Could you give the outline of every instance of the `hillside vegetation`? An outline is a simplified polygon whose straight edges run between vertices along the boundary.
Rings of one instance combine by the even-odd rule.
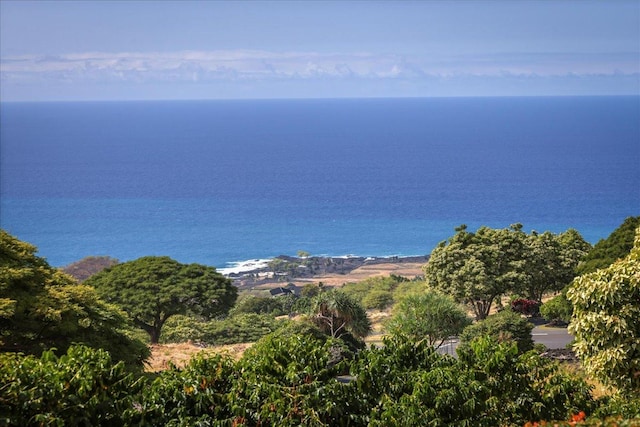
[[[214,269],[196,264],[184,265],[165,257],[149,257],[109,267],[80,285],[36,255],[36,248],[2,231],[0,256],[0,425],[58,425],[413,426],[523,426],[554,419],[554,425],[638,425],[640,416],[639,351],[640,320],[640,228],[632,251],[605,269],[573,279],[576,267],[591,248],[574,229],[560,234],[523,232],[520,224],[500,230],[483,227],[473,233],[460,226],[454,235],[435,249],[424,269],[426,281],[398,276],[377,277],[335,288],[317,282],[274,297],[267,291],[238,292]],[[576,305],[571,327],[577,336],[578,355],[590,364],[585,377],[541,356],[541,349],[532,345],[530,317],[542,296],[562,289],[571,282],[568,298]],[[254,341],[240,356],[203,352],[177,366],[166,361],[161,372],[141,372],[140,363],[150,355],[140,328],[155,328],[158,342],[189,342],[200,347]],[[372,329],[371,312],[389,311],[388,319],[379,325],[385,334],[380,345],[367,346],[364,340]],[[456,358],[436,352],[437,345],[453,334],[462,338]],[[594,377],[611,387],[602,397],[594,397],[590,384]],[[615,340],[607,339],[608,330],[615,332]],[[494,304],[499,310],[483,311]],[[473,325],[467,313],[475,314]]]

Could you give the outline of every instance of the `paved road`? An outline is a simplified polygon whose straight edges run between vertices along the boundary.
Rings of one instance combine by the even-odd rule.
[[[540,326],[536,326],[532,331],[532,337],[535,343],[539,343],[543,344],[550,349],[562,349],[566,348],[566,345],[572,341],[573,337],[568,332],[566,328],[560,328]],[[458,339],[453,339],[446,343],[437,350],[441,353],[455,355],[455,350],[458,345]]]
[[[547,327],[543,326],[538,326],[533,329],[532,334],[534,342],[543,344],[550,349],[562,349],[566,348],[566,345],[572,341],[573,337],[568,332],[566,328]]]

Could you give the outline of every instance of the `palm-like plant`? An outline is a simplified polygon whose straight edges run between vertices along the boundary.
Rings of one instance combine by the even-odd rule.
[[[334,338],[338,338],[347,333],[349,333],[357,337],[362,338],[366,336],[371,330],[371,325],[366,312],[362,305],[356,300],[348,295],[340,291],[333,290],[318,294],[311,302],[310,312],[310,320],[324,332]]]

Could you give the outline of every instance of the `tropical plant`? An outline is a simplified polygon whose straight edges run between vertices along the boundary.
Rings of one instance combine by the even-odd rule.
[[[542,304],[540,311],[541,315],[549,322],[561,322],[567,324],[569,323],[573,310],[572,306],[566,295],[566,291],[564,291]]]
[[[332,291],[322,292],[312,299],[309,311],[309,319],[323,331],[330,336],[334,338],[339,338],[346,334],[350,334],[356,337],[363,338],[371,331],[371,325],[366,312],[360,303],[352,297],[338,290],[330,290]]]
[[[236,301],[237,289],[230,280],[218,273],[215,268],[196,264],[182,264],[168,257],[144,257],[136,260],[116,265],[97,274],[88,279],[85,284],[95,287],[103,298],[119,306],[131,316],[135,325],[146,331],[150,337],[151,343],[158,343],[163,325],[170,317],[179,314],[192,314],[208,319],[226,314]]]
[[[231,388],[237,379],[238,373],[235,362],[228,356],[222,355],[210,355],[206,357],[198,355],[193,358],[182,368],[171,366],[166,370],[161,372],[151,383],[146,385],[140,394],[132,410],[126,412],[127,425],[154,426],[160,427],[176,425],[185,426],[203,426],[216,424],[220,421],[232,419],[231,406],[229,400]]]
[[[576,353],[581,359],[587,372],[595,376],[607,384],[617,387],[627,394],[640,394],[640,226],[636,231],[635,244],[628,256],[603,269],[576,278],[567,293],[567,297],[574,307],[569,330],[576,338],[574,346]]]
[[[591,247],[576,230],[570,229],[565,232],[557,235],[549,232],[539,234],[534,232],[525,238],[526,249],[525,254],[525,277],[518,289],[529,299],[541,303],[545,293],[552,291],[559,291],[569,284],[575,276],[575,270],[581,260],[588,252]]]

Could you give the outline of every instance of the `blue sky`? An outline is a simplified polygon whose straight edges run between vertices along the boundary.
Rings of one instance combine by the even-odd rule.
[[[1,101],[262,98],[461,96],[618,95],[640,94],[640,1],[394,1],[317,1],[229,1],[27,1],[1,0],[0,7],[0,97]]]

